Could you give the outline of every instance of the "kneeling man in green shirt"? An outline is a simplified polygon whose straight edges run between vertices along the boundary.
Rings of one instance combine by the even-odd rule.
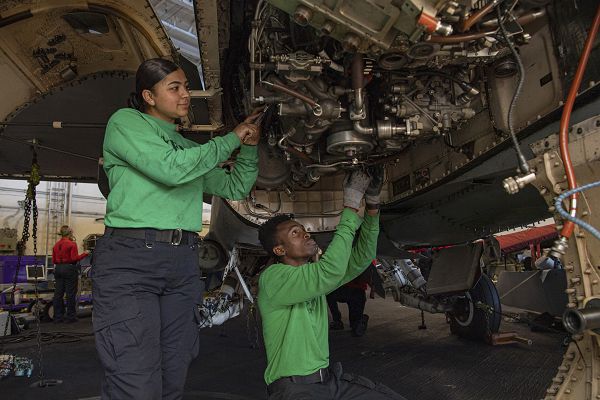
[[[260,276],[258,301],[262,322],[268,365],[264,375],[270,400],[369,399],[404,399],[399,395],[384,385],[374,383],[367,378],[344,373],[339,363],[329,366],[327,294],[358,276],[376,256],[376,248],[379,231],[379,195],[383,180],[383,170],[377,169],[368,174],[362,171],[355,171],[348,176],[344,183],[344,210],[331,243],[319,261],[315,260],[320,249],[304,227],[287,215],[279,215],[265,222],[259,230],[259,239],[265,250],[277,258],[278,262],[267,268]],[[366,204],[364,220],[357,213],[364,195]],[[360,232],[356,245],[352,246],[355,235],[360,226]]]

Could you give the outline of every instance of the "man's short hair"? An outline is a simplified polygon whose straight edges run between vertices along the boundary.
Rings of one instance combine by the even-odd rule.
[[[271,255],[275,255],[273,248],[278,245],[276,235],[278,226],[282,223],[293,219],[293,216],[289,214],[282,214],[271,218],[264,223],[260,226],[258,232],[258,236],[259,240],[265,251]]]

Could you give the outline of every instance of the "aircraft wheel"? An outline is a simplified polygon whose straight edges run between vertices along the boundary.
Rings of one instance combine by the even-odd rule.
[[[32,314],[32,315],[37,317],[38,315],[43,316],[44,314],[44,310],[45,306],[44,303],[33,300],[29,304],[27,308],[27,311]]]
[[[52,302],[48,303],[47,303],[44,309],[43,318],[44,319],[48,321],[52,321],[54,318],[54,307]]]
[[[498,332],[501,320],[501,308],[500,299],[496,287],[487,275],[483,274],[476,285],[463,296],[459,297],[454,306],[454,310],[449,314],[450,320],[450,329],[452,333],[465,338],[477,340],[482,339],[486,339],[489,334]],[[481,303],[478,307],[477,303]]]

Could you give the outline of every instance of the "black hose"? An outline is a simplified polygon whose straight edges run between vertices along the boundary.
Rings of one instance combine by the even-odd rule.
[[[352,81],[352,89],[356,90],[357,89],[362,89],[364,81],[363,74],[364,65],[363,56],[361,53],[356,53],[352,61],[351,73]]]
[[[507,120],[510,135],[517,153],[518,163],[522,174],[529,174],[529,167],[521,149],[518,140],[514,131],[513,120],[513,114],[517,99],[518,99],[523,86],[525,71],[521,59],[509,37],[502,21],[502,14],[500,10],[500,6],[497,6],[496,9],[498,22],[502,35],[507,43],[514,58],[517,63],[519,75],[517,86],[509,107]]]

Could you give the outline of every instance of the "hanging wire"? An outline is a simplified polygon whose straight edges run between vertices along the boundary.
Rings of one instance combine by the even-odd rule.
[[[555,207],[561,216],[588,231],[598,239],[600,240],[600,231],[594,227],[590,224],[576,217],[569,214],[563,207],[563,201],[568,197],[574,194],[600,186],[600,181],[595,181],[597,182],[590,183],[562,193],[555,201]]]
[[[518,66],[518,82],[509,107],[508,114],[508,126],[510,135],[517,154],[520,171],[524,174],[528,174],[530,169],[525,157],[524,156],[514,130],[514,123],[513,118],[514,112],[514,108],[519,97],[524,83],[525,76],[524,67],[520,57],[506,31],[503,21],[503,16],[500,10],[500,6],[496,6],[496,10],[498,22],[502,35],[508,46]]]

